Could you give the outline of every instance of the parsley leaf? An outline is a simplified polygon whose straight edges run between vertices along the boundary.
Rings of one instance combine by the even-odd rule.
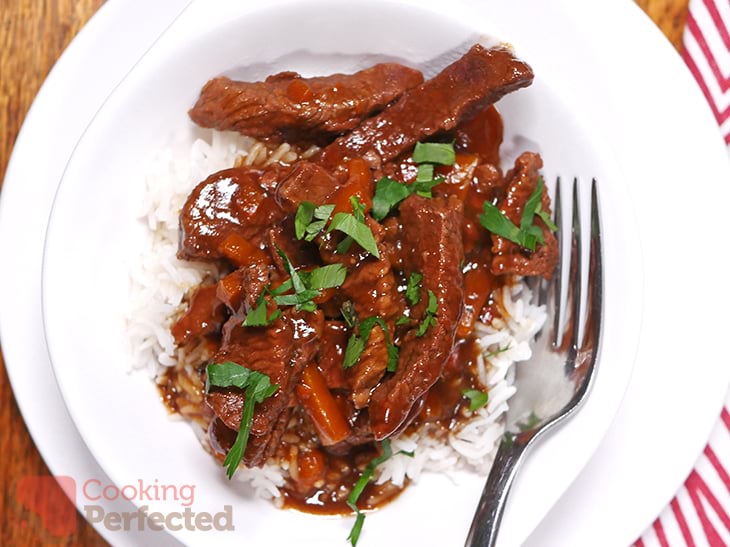
[[[517,426],[521,432],[529,430],[533,428],[540,423],[541,418],[532,411],[528,417],[526,422],[522,422],[517,424]]]
[[[381,327],[385,335],[388,358],[387,370],[391,372],[396,371],[399,353],[398,349],[393,343],[388,328],[384,320],[376,316],[372,316],[364,319],[357,324],[357,332],[352,334],[349,339],[345,351],[343,363],[343,368],[349,368],[355,365],[359,360],[364,350],[372,330],[376,324]]]
[[[341,286],[345,280],[347,271],[343,264],[332,264],[317,268],[308,273],[306,284],[311,289],[327,289]]]
[[[407,185],[386,177],[377,181],[373,200],[372,215],[375,220],[380,221],[384,219],[397,205],[411,194],[411,190]]]
[[[303,239],[307,226],[312,222],[315,205],[307,201],[303,201],[298,207],[296,212],[294,221],[295,225],[295,234],[298,239]]]
[[[534,217],[540,209],[540,202],[545,182],[540,178],[534,191],[528,199],[523,210],[520,227],[515,226],[493,203],[485,201],[483,205],[483,212],[479,217],[481,225],[492,233],[505,238],[529,250],[534,251],[538,243],[542,244],[544,240],[542,229],[532,224]]]
[[[360,536],[365,518],[365,514],[360,511],[356,504],[360,496],[369,482],[373,478],[376,468],[394,455],[388,439],[381,441],[382,454],[370,461],[356,483],[347,499],[347,504],[356,514],[356,519],[348,539],[353,547],[355,547]],[[395,455],[403,454],[409,457],[413,457],[415,452],[399,450]]]
[[[363,221],[360,221],[352,214],[340,212],[336,214],[330,223],[327,231],[331,232],[335,230],[340,231],[344,233],[357,243],[365,250],[377,258],[380,258],[380,256],[375,239],[371,230]],[[338,245],[336,249],[338,253],[346,252],[350,245],[342,246],[346,239]]]
[[[346,276],[346,267],[341,264],[334,264],[316,268],[310,271],[297,271],[282,249],[276,246],[277,252],[284,262],[284,267],[290,277],[275,289],[271,289],[267,286],[257,301],[256,306],[246,317],[243,326],[267,326],[281,316],[281,310],[276,310],[267,318],[267,304],[263,297],[266,293],[270,294],[276,306],[295,306],[297,311],[302,310],[310,312],[316,311],[316,304],[312,301],[321,295],[321,290],[338,287],[344,283]],[[294,294],[287,294],[289,290],[294,290]]]
[[[411,185],[412,190],[417,194],[422,197],[429,198],[433,197],[432,194],[432,189],[436,186],[444,181],[444,178],[439,176],[432,180],[424,181],[417,181]]]
[[[421,297],[420,293],[421,289],[421,282],[423,278],[423,274],[416,272],[412,272],[408,278],[406,290],[405,295],[408,302],[413,306],[419,302]]]
[[[225,458],[223,465],[227,467],[227,475],[230,481],[243,458],[247,444],[253,419],[254,408],[256,403],[261,403],[277,391],[278,385],[270,383],[270,378],[265,374],[252,370],[233,362],[228,361],[220,364],[211,364],[207,366],[206,393],[211,386],[222,387],[229,387],[234,386],[245,390],[245,396],[240,427],[235,441]]]
[[[417,171],[416,182],[423,182],[432,181],[434,178],[434,165],[429,163],[427,164],[419,164]]]
[[[430,290],[428,290],[428,301],[425,316],[418,328],[416,334],[417,337],[421,337],[425,334],[429,327],[436,325],[436,316],[438,308],[438,303],[435,294]]]
[[[432,197],[432,191],[433,187],[443,182],[443,177],[434,177],[434,164],[453,165],[455,161],[455,153],[453,143],[422,143],[418,142],[414,150],[413,161],[418,165],[415,183],[408,185],[386,177],[377,181],[373,200],[372,215],[375,220],[381,221],[405,199],[410,195],[414,193],[427,198]]]
[[[497,350],[491,351],[485,355],[485,358],[488,359],[497,355],[504,352],[508,351],[512,347],[511,344],[506,345],[508,346],[498,348]]]
[[[474,411],[484,406],[488,403],[489,397],[488,393],[479,390],[473,389],[465,389],[462,391],[462,395],[470,400],[469,410]]]
[[[308,272],[304,271],[300,272],[295,269],[290,260],[281,248],[276,246],[277,252],[284,262],[284,267],[291,278],[269,293],[273,294],[275,304],[283,306],[296,306],[296,310],[315,311],[316,307],[312,300],[321,294],[320,290],[337,287],[343,284],[346,277],[346,267],[341,264],[334,264],[316,268]],[[283,294],[292,289],[294,290],[294,294]]]
[[[264,292],[256,302],[256,307],[249,311],[245,319],[242,324],[243,326],[252,327],[268,326],[281,316],[281,310],[275,309],[267,318],[267,303],[264,297]]]
[[[550,231],[555,232],[558,230],[558,227],[555,225],[550,216],[546,211],[542,210],[541,206],[538,206],[536,213],[543,221]]]
[[[300,240],[312,241],[324,228],[326,223],[335,207],[332,203],[316,207],[312,202],[304,201],[299,206],[296,212],[294,221],[296,238]]]
[[[415,147],[412,160],[416,163],[427,163],[445,165],[453,165],[455,162],[455,152],[453,143],[426,143],[418,142]]]

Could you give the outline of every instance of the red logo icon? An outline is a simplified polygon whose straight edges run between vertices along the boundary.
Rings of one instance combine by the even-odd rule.
[[[76,531],[77,523],[76,509],[74,504],[76,497],[76,482],[72,477],[64,476],[55,477],[48,475],[40,476],[22,476],[15,483],[15,497],[29,516],[20,524],[25,526],[30,525],[39,527],[53,538],[66,538],[70,536]]]

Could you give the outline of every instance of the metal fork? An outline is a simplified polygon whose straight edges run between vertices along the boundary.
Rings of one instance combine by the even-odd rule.
[[[550,282],[543,280],[532,285],[539,293],[539,302],[547,307],[547,325],[551,326],[551,336],[538,334],[530,362],[516,367],[516,394],[511,400],[507,420],[507,431],[500,445],[476,511],[466,542],[466,547],[491,547],[495,545],[499,527],[510,488],[518,468],[528,447],[538,438],[574,413],[585,399],[591,385],[595,370],[600,340],[603,290],[602,259],[597,183],[593,180],[591,189],[590,252],[587,283],[582,283],[581,231],[578,201],[578,180],[574,179],[572,193],[572,217],[568,260],[564,260],[562,234],[558,229],[558,242],[562,257]],[[560,178],[556,184],[555,225],[561,227]],[[563,262],[569,263],[566,296],[561,298]],[[579,320],[583,292],[586,300],[584,318],[580,329]]]

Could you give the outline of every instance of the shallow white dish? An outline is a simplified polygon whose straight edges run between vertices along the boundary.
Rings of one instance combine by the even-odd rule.
[[[624,180],[608,146],[591,123],[590,89],[580,89],[584,81],[538,50],[545,47],[534,40],[529,26],[517,26],[520,13],[495,0],[489,21],[467,6],[421,3],[413,6],[393,1],[339,4],[330,2],[283,3],[263,8],[222,3],[215,10],[193,3],[117,88],[90,125],[71,158],[58,191],[47,234],[43,280],[44,320],[49,349],[62,393],[76,425],[97,461],[117,484],[128,484],[131,477],[173,485],[196,484],[194,510],[219,511],[226,505],[235,506],[234,521],[243,533],[175,531],[185,543],[235,542],[311,545],[342,543],[352,521],[280,512],[265,502],[248,499],[227,482],[220,468],[199,446],[187,424],[170,422],[152,384],[144,374],[129,375],[123,322],[129,262],[138,256],[140,227],[135,218],[142,198],[144,169],[156,151],[172,141],[189,140],[191,125],[185,113],[207,78],[239,66],[250,77],[287,69],[312,74],[349,70],[385,55],[419,65],[487,34],[510,41],[539,75],[534,86],[499,103],[508,132],[538,144],[546,164],[545,177],[598,177],[604,220],[607,297],[602,362],[594,389],[584,411],[534,451],[516,485],[501,537],[505,546],[523,540],[585,464],[610,424],[629,378],[639,331],[639,314],[621,318],[621,308],[641,300],[641,264],[637,241],[632,236],[632,212],[618,199],[625,193]],[[386,509],[369,517],[361,545],[374,545],[398,539],[428,545],[463,539],[484,480],[464,477],[458,487],[442,477],[427,476]],[[180,502],[151,500],[150,510],[181,511]],[[407,515],[412,526],[399,526]]]

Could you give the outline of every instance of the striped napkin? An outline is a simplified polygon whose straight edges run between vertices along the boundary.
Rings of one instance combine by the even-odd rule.
[[[730,393],[724,408],[707,445],[689,476],[674,498],[654,522],[635,543],[635,547],[660,547],[696,546],[725,547],[730,546]],[[683,58],[702,90],[716,118],[730,154],[730,0],[691,0],[683,40]]]

